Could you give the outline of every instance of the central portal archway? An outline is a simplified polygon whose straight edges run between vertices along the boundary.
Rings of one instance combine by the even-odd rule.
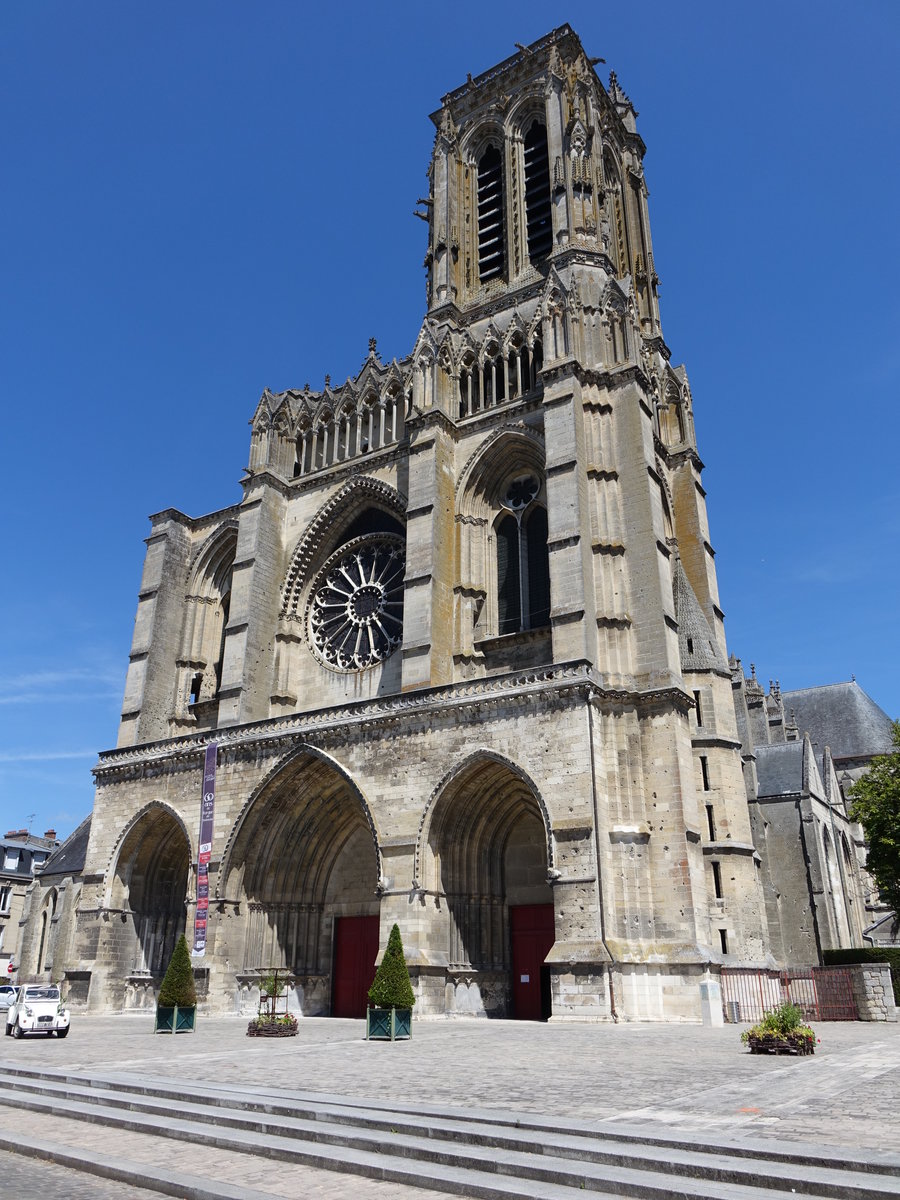
[[[239,976],[250,983],[261,968],[284,967],[296,976],[300,1004],[304,1015],[362,1016],[365,1012],[365,992],[373,979],[378,948],[380,900],[377,895],[378,863],[373,830],[358,790],[331,763],[310,752],[301,752],[276,775],[254,800],[240,825],[224,874],[223,895],[244,899],[247,913],[238,956]]]
[[[508,762],[480,755],[453,777],[436,800],[428,834],[426,862],[428,885],[445,904],[444,932],[448,962],[446,1001],[447,1010],[524,1019],[547,1019],[550,1015],[550,980],[544,961],[554,942],[553,896],[548,880],[547,824],[533,788]]]

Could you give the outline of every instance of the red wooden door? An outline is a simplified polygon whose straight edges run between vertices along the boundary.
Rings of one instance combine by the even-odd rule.
[[[357,916],[338,918],[335,923],[332,1015],[336,1017],[364,1017],[366,1013],[368,990],[374,978],[379,945],[379,916]]]
[[[543,963],[555,940],[553,903],[547,904],[514,906],[509,909],[513,982],[512,993],[513,1017],[523,1020],[546,1020],[550,1015],[549,972]]]

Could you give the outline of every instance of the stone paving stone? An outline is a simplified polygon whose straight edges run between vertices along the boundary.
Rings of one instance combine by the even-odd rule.
[[[447,1200],[444,1193],[303,1166],[270,1161],[247,1154],[225,1151],[124,1130],[111,1131],[108,1127],[62,1117],[39,1117],[0,1101],[0,1132],[9,1135],[20,1133],[50,1141],[56,1146],[84,1149],[100,1154],[110,1154],[137,1164],[165,1165],[168,1169],[286,1197],[316,1200]],[[6,1175],[0,1169],[0,1188],[4,1194],[25,1200],[40,1196],[40,1200],[109,1200],[123,1196],[152,1200],[161,1193],[117,1183],[59,1165],[0,1151],[17,1169],[20,1188],[8,1191]],[[46,1171],[47,1191],[43,1185]]]
[[[152,1034],[152,1017],[75,1017],[68,1040],[25,1040],[0,1044],[0,1056],[5,1062],[86,1071],[119,1071],[184,1081],[187,1094],[192,1078],[209,1085],[310,1091],[394,1102],[490,1108],[636,1124],[650,1122],[685,1131],[704,1130],[720,1138],[758,1136],[871,1149],[900,1145],[900,1025],[855,1022],[818,1024],[821,1042],[814,1057],[801,1059],[749,1055],[739,1042],[740,1027],[622,1024],[550,1025],[480,1020],[417,1021],[410,1042],[365,1043],[362,1022],[331,1019],[302,1019],[297,1039],[247,1040],[245,1018],[201,1018],[196,1033],[175,1038]]]
[[[161,1194],[147,1189],[128,1185],[32,1158],[26,1158],[12,1152],[0,1151],[0,1187],[4,1196],[14,1197],[18,1200],[87,1200],[156,1200]]]

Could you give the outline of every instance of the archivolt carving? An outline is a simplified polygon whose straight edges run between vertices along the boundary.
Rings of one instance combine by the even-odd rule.
[[[418,890],[422,878],[423,850],[429,834],[436,803],[452,783],[478,764],[491,764],[505,768],[523,784],[538,807],[544,830],[547,858],[548,874],[555,874],[555,847],[550,816],[539,790],[529,775],[510,759],[492,750],[483,749],[474,752],[447,771],[432,792],[424,808],[417,833],[414,862],[414,873],[413,888]]]
[[[237,839],[248,816],[256,802],[275,784],[279,776],[288,772],[290,767],[304,756],[312,757],[331,769],[347,783],[359,804],[373,841],[377,865],[377,876],[380,881],[383,875],[379,836],[372,812],[358,785],[341,764],[317,747],[306,743],[302,743],[295,746],[275,764],[260,783],[254,788],[238,815],[226,840],[222,856],[222,865],[217,877],[215,900],[226,899],[221,891],[230,871],[232,854]]]
[[[348,481],[325,503],[311,522],[292,555],[284,586],[281,616],[296,613],[303,588],[306,584],[315,555],[321,552],[327,531],[332,531],[339,514],[348,519],[360,508],[369,503],[389,510],[404,522],[407,504],[406,498],[389,485],[371,477],[357,477]]]
[[[138,825],[148,814],[156,812],[167,815],[181,830],[189,847],[192,863],[195,856],[195,846],[184,822],[176,810],[163,801],[153,800],[142,807],[120,833],[108,858],[104,872],[104,905],[108,907],[111,902],[114,879],[122,847],[128,838]]]
[[[542,433],[522,422],[508,425],[494,431],[471,456],[461,471],[456,491],[457,510],[462,516],[482,516],[477,498],[501,486],[505,477],[512,471],[519,469],[534,471],[543,477],[545,457],[545,446]]]

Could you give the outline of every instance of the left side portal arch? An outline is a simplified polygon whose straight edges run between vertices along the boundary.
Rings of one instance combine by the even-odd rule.
[[[363,798],[348,776],[333,762],[313,749],[300,749],[265,782],[242,813],[226,853],[218,896],[238,905],[245,918],[229,937],[228,955],[240,978],[251,981],[259,970],[277,966],[296,975],[302,1011],[307,1015],[363,1016],[366,990],[372,980],[379,942],[379,859],[374,825]]]

